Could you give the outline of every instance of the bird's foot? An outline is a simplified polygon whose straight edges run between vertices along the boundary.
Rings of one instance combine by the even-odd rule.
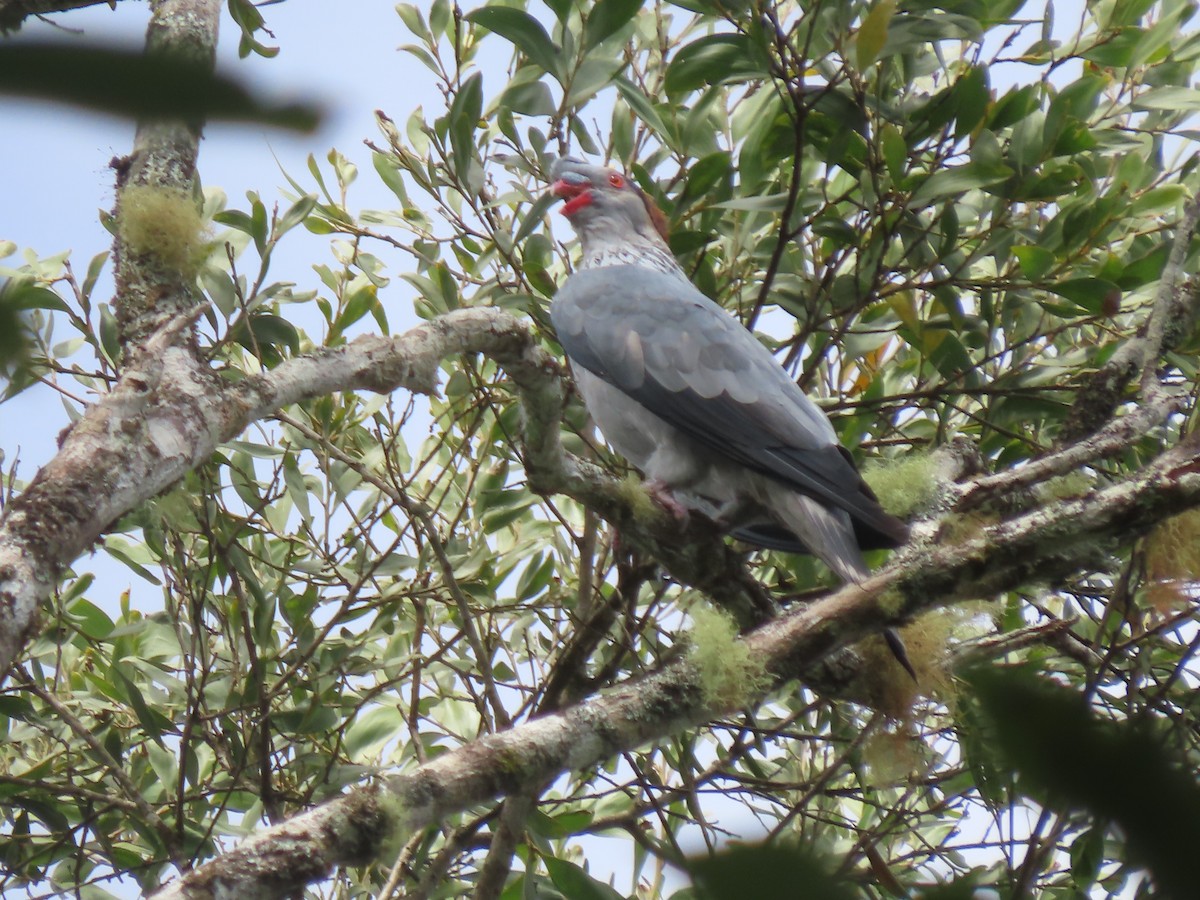
[[[663,507],[670,513],[682,524],[687,524],[690,515],[688,507],[678,500],[671,489],[663,482],[656,480],[651,480],[644,483],[645,489],[649,496]]]

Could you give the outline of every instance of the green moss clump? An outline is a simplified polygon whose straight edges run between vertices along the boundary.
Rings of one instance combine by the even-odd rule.
[[[931,454],[913,454],[901,458],[873,461],[863,468],[864,479],[876,495],[885,510],[895,516],[905,518],[931,505],[936,498],[937,488],[936,473],[938,462]]]
[[[706,605],[697,603],[690,611],[693,622],[689,658],[698,671],[700,687],[706,704],[724,709],[732,709],[752,701],[769,685],[769,678],[760,661],[752,657],[746,644],[738,639],[737,630],[732,620],[723,613]]]
[[[1067,499],[1081,496],[1089,492],[1092,486],[1092,478],[1083,471],[1076,471],[1049,479],[1037,487],[1037,492],[1042,501],[1051,501]]]
[[[208,232],[202,210],[190,190],[136,184],[127,186],[120,191],[118,231],[121,240],[132,252],[153,256],[165,266],[177,270],[186,277],[194,276],[206,251]]]
[[[633,510],[635,518],[642,521],[652,517],[663,509],[652,497],[639,477],[631,474],[620,483],[620,492],[622,497]]]
[[[868,636],[855,646],[864,659],[863,674],[855,698],[866,705],[883,712],[896,722],[910,721],[914,707],[922,697],[945,700],[953,697],[957,689],[953,673],[948,667],[953,660],[951,645],[983,634],[990,630],[993,611],[990,604],[976,601],[930,611],[897,630],[917,675],[915,682],[903,671],[880,634]]]

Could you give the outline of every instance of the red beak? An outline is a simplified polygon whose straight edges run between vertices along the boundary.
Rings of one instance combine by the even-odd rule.
[[[561,211],[563,215],[570,217],[592,202],[591,189],[591,184],[586,181],[572,182],[560,178],[551,185],[551,192],[553,196],[567,201]]]

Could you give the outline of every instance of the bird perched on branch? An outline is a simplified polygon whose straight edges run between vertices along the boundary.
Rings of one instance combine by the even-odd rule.
[[[562,211],[581,239],[583,254],[577,269],[558,290],[550,315],[588,410],[609,443],[647,476],[649,491],[678,515],[697,510],[727,527],[734,536],[755,546],[817,555],[844,581],[859,582],[870,573],[861,550],[897,547],[907,539],[907,525],[882,509],[824,415],[753,335],[692,285],[666,245],[666,217],[636,185],[617,171],[563,157],[551,169],[552,193],[565,201]],[[900,661],[912,672],[899,637],[889,630],[884,634]]]

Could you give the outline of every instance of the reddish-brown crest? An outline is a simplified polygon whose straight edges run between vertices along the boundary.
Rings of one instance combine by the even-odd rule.
[[[669,243],[669,224],[667,218],[648,195],[642,192],[641,196],[648,215],[653,225],[664,241]]]

